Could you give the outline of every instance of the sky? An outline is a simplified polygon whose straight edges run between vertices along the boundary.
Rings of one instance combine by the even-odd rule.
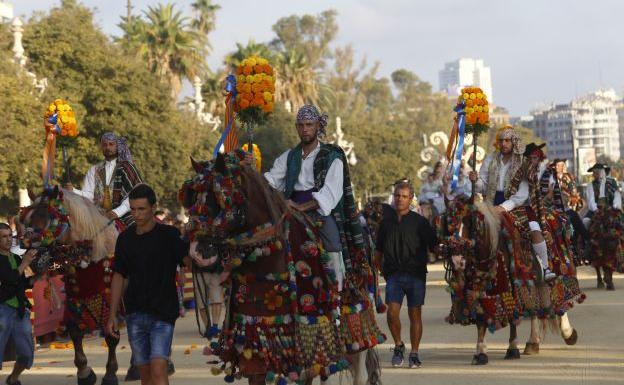
[[[222,7],[217,13],[216,30],[209,36],[214,49],[207,61],[213,69],[221,64],[224,56],[235,48],[235,42],[245,43],[250,39],[260,42],[270,41],[274,36],[271,27],[281,16],[315,14],[330,8],[338,12],[339,32],[333,46],[352,45],[360,59],[366,56],[368,63],[380,62],[380,75],[385,76],[400,68],[411,70],[438,90],[438,72],[448,62],[463,57],[482,58],[491,69],[494,103],[508,109],[513,116],[526,115],[531,109],[547,103],[565,103],[576,97],[601,88],[614,88],[620,96],[624,90],[624,27],[621,22],[624,11],[624,0],[471,0],[333,0],[214,0]],[[108,35],[119,35],[119,17],[126,14],[126,0],[82,0],[83,4],[95,9],[95,20]],[[15,15],[28,16],[34,11],[43,11],[59,4],[59,0],[7,0],[13,4]],[[139,14],[149,6],[158,4],[159,0],[132,0],[134,15]],[[192,16],[189,0],[175,0],[176,6],[188,16]]]

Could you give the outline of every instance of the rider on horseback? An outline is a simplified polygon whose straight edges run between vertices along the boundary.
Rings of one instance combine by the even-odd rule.
[[[90,200],[107,212],[109,219],[120,218],[127,227],[132,223],[128,195],[133,188],[143,180],[134,163],[125,138],[110,132],[102,135],[100,145],[105,159],[90,168],[85,177],[81,190],[73,188],[72,184],[66,185],[67,189]]]
[[[589,212],[587,217],[583,219],[584,224],[589,228],[591,247],[590,249],[592,264],[597,270],[602,266],[605,274],[604,280],[607,290],[614,290],[612,275],[613,271],[618,269],[618,262],[623,225],[621,217],[622,203],[621,194],[617,180],[609,175],[610,167],[600,163],[596,163],[587,172],[593,172],[594,180],[587,185],[586,196]],[[598,287],[601,287],[602,281],[598,275]],[[608,239],[605,243],[604,239]]]
[[[335,214],[345,220],[350,218],[344,215],[343,196],[344,191],[352,192],[351,188],[344,153],[338,146],[322,143],[318,139],[324,137],[328,116],[320,113],[314,105],[305,105],[298,110],[296,126],[301,142],[294,149],[286,151],[276,159],[270,171],[263,175],[272,187],[283,192],[289,206],[294,209],[305,213],[322,223],[320,234],[326,251],[330,255],[340,291],[344,280],[345,270],[342,253],[343,249],[340,232]],[[247,161],[255,165],[251,152],[247,157]]]
[[[529,184],[525,177],[520,182],[514,192],[511,191],[513,178],[521,167],[523,159],[523,152],[521,148],[520,138],[512,126],[506,125],[499,130],[496,136],[495,146],[498,150],[485,158],[478,175],[474,171],[470,173],[470,181],[476,181],[476,192],[480,192],[484,196],[484,201],[495,205],[495,211],[499,214],[511,211],[518,207],[525,205],[529,197]],[[553,280],[556,276],[548,267],[548,249],[539,224],[536,217],[527,213],[531,235],[532,246],[538,261],[542,266],[544,280]]]

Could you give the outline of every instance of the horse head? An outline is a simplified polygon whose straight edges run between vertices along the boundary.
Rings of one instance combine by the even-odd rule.
[[[261,175],[244,163],[244,152],[236,151],[226,154],[219,154],[214,160],[201,162],[191,159],[192,165],[196,173],[194,177],[184,183],[178,194],[178,200],[189,211],[191,232],[200,232],[217,242],[221,239],[234,236],[249,230],[258,225],[270,220],[267,214],[267,205],[263,196],[264,181]]]
[[[52,247],[59,243],[64,243],[68,242],[69,218],[64,203],[64,194],[56,185],[52,188],[46,189],[38,196],[33,196],[31,205],[22,209],[18,218],[18,231],[21,241],[23,247],[30,248],[43,248]]]

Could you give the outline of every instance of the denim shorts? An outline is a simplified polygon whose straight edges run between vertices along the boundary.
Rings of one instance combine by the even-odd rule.
[[[426,289],[426,281],[407,273],[395,273],[386,280],[386,292],[385,297],[386,303],[397,303],[401,305],[403,301],[403,297],[407,296],[408,307],[416,307],[424,305]]]
[[[34,352],[32,325],[30,319],[30,311],[26,310],[25,315],[21,318],[19,317],[16,309],[5,304],[0,304],[0,369],[2,368],[3,356],[9,337],[13,340],[17,357],[16,361],[28,369],[32,366],[33,362]]]
[[[152,359],[163,359],[167,360],[170,354],[174,328],[173,324],[159,320],[147,313],[136,312],[127,315],[126,320],[128,333],[128,337],[134,359],[134,364],[138,366],[149,364]]]

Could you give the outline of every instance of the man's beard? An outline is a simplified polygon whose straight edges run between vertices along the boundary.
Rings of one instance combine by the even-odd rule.
[[[106,153],[104,153],[104,155],[105,159],[109,161],[117,158],[118,157],[118,153],[116,152],[112,154]]]
[[[305,138],[301,138],[301,144],[306,145],[312,144],[316,139],[316,137],[314,136],[307,139]]]

